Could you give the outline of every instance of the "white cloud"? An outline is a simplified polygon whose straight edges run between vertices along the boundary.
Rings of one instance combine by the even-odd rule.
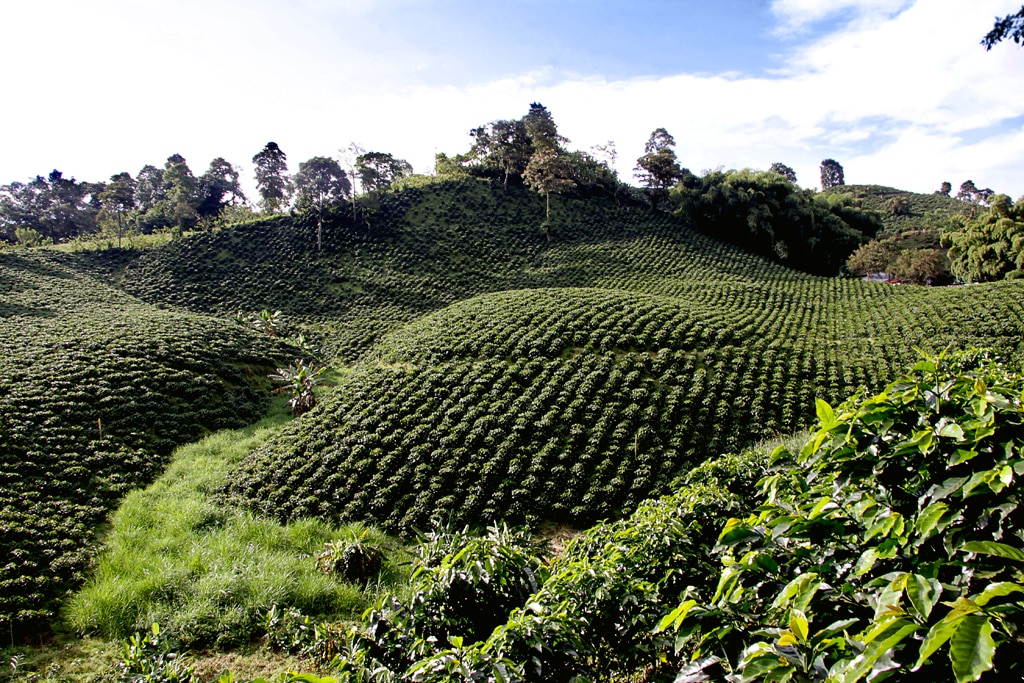
[[[787,35],[803,31],[814,24],[836,16],[848,16],[851,21],[878,20],[892,15],[908,5],[908,0],[773,0],[771,10],[781,21],[776,30],[778,34]]]

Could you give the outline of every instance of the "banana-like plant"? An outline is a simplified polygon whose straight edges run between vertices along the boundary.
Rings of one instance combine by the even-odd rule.
[[[314,390],[316,386],[324,383],[323,376],[327,370],[326,366],[316,364],[309,361],[297,361],[284,368],[279,368],[268,376],[272,380],[285,383],[275,392],[292,391],[292,396],[289,402],[293,416],[297,417],[311,410],[317,404]]]

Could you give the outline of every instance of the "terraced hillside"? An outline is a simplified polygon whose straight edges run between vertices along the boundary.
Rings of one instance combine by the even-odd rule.
[[[80,582],[93,551],[96,530],[121,496],[159,474],[173,446],[193,440],[204,432],[249,423],[264,412],[268,395],[265,366],[284,356],[281,348],[270,340],[209,317],[163,310],[144,304],[69,267],[67,257],[44,252],[0,255],[0,558],[0,622],[28,623],[53,616],[59,596]]]
[[[384,333],[419,316],[482,293],[538,287],[588,286],[664,291],[660,281],[670,277],[672,286],[705,282],[744,282],[803,276],[684,228],[669,215],[639,206],[619,206],[609,198],[555,199],[550,242],[540,226],[544,219],[544,200],[524,188],[513,186],[507,190],[480,180],[463,179],[430,182],[385,195],[354,224],[344,210],[325,226],[323,251],[317,253],[314,226],[282,218],[197,236],[145,254],[119,271],[115,281],[131,294],[150,302],[183,307],[198,312],[233,315],[240,310],[281,310],[289,320],[301,320],[308,330],[319,330],[328,355],[353,360],[372,348]]]

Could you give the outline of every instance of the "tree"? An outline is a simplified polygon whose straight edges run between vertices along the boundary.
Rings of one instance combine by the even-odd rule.
[[[836,161],[832,159],[826,159],[821,162],[820,170],[821,176],[821,185],[823,189],[845,185],[844,174],[843,167]]]
[[[561,193],[575,188],[576,183],[573,179],[573,166],[561,144],[569,141],[558,134],[556,125],[550,112],[540,103],[531,103],[529,112],[523,120],[533,151],[524,172],[524,180],[529,187],[545,196],[546,208],[546,217],[543,225],[547,239],[550,240],[550,193]]]
[[[1001,18],[997,17],[993,28],[983,39],[981,43],[988,51],[996,44],[1008,38],[1018,45],[1024,45],[1024,5],[1022,5],[1021,10],[1014,14],[1007,15]]]
[[[947,181],[943,181],[941,184],[940,189],[933,194],[949,197],[951,192],[952,187],[951,183]]]
[[[966,219],[959,230],[947,234],[943,239],[943,245],[949,247],[949,257],[952,263],[951,270],[959,278],[966,281],[989,281],[1024,275],[1024,197],[1013,204],[1006,194],[992,196],[990,208],[975,219]]]
[[[287,156],[274,141],[267,143],[263,149],[253,157],[252,161],[255,165],[255,176],[257,187],[261,197],[260,204],[264,211],[269,213],[280,212],[287,206],[289,198],[289,181],[287,175]]]
[[[543,150],[560,150],[569,140],[558,134],[556,125],[550,112],[541,104],[535,102],[530,104],[530,109],[523,121],[527,135],[533,148],[533,153]]]
[[[348,171],[348,176],[352,185],[351,196],[352,219],[354,223],[357,217],[356,212],[357,208],[356,201],[358,173],[356,167],[356,161],[361,155],[365,153],[365,149],[356,142],[350,142],[348,146],[339,150],[340,157],[345,164]]]
[[[572,178],[573,170],[567,154],[557,149],[543,148],[533,154],[524,174],[524,179],[528,186],[545,196],[546,205],[545,234],[550,241],[549,225],[550,221],[550,196],[552,192],[558,194],[573,189],[577,184]]]
[[[835,275],[851,253],[860,245],[876,234],[881,225],[876,213],[859,210],[848,197],[821,194],[799,188],[774,172],[738,171],[709,171],[702,176],[688,175],[670,193],[670,198],[677,206],[676,215],[707,234],[775,260],[788,266],[823,275]]]
[[[911,203],[909,199],[906,195],[901,195],[890,198],[886,203],[886,208],[891,212],[893,216],[910,216],[913,212]]]
[[[79,183],[73,178],[64,178],[61,172],[55,169],[47,177],[37,176],[28,183],[12,183],[0,188],[0,221],[9,239],[13,240],[19,229],[23,231],[32,230],[39,234],[39,240],[56,242],[95,231],[99,205],[97,197],[104,187],[100,184]]]
[[[637,159],[637,163],[634,169],[635,175],[645,187],[654,190],[667,190],[677,184],[687,172],[679,164],[674,150],[675,142],[673,137],[663,128],[659,128],[652,132],[645,146],[645,154]]]
[[[774,173],[783,177],[793,184],[797,184],[797,176],[794,170],[790,167],[780,162],[774,162],[769,169],[769,172]]]
[[[239,170],[220,156],[211,161],[207,171],[198,180],[198,202],[197,211],[200,217],[214,217],[220,214],[224,207],[247,202],[246,198],[240,184]]]
[[[591,155],[606,166],[617,178],[616,165],[618,156],[616,146],[614,141],[609,140],[605,143],[592,146],[591,151]]]
[[[294,183],[297,195],[296,200],[296,210],[315,212],[317,219],[317,252],[321,251],[323,214],[331,206],[340,204],[351,195],[352,189],[348,178],[336,160],[328,157],[315,157],[299,164],[299,169],[294,179]]]
[[[365,152],[356,158],[356,171],[363,191],[372,194],[386,190],[396,180],[410,176],[414,170],[407,161],[393,157],[390,153],[374,152]]]
[[[135,196],[136,184],[129,173],[123,172],[112,176],[104,191],[99,193],[98,197],[102,204],[102,210],[101,215],[112,216],[116,219],[118,242],[118,248],[122,247],[122,237],[124,233],[124,215],[135,209]]]
[[[485,177],[495,175],[501,177],[505,189],[512,178],[522,178],[532,153],[532,145],[524,118],[515,120],[498,120],[470,131],[470,136],[474,138],[474,143],[464,161],[474,169],[474,174]]]
[[[161,207],[179,232],[193,227],[198,220],[198,214],[196,208],[199,203],[199,183],[188,166],[186,160],[180,154],[174,154],[167,159],[162,178],[166,207]]]

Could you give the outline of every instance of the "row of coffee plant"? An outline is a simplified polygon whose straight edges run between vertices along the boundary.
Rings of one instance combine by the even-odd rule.
[[[659,212],[616,206],[612,199],[566,200],[553,220],[553,240],[548,243],[538,226],[543,219],[544,202],[522,188],[505,189],[465,178],[383,195],[375,212],[355,223],[342,211],[324,225],[322,251],[315,250],[315,228],[300,221],[269,220],[182,240],[140,255],[119,274],[119,285],[148,302],[171,304],[200,312],[234,315],[238,310],[279,310],[317,335],[327,354],[351,359],[368,350],[388,329],[477,294],[521,288],[573,286],[645,286],[638,281],[652,276],[667,294],[691,284],[803,276],[685,229],[678,220]]]
[[[564,683],[587,680],[700,681],[935,681],[964,683],[1020,680],[1023,666],[1018,651],[1024,619],[1024,518],[1020,513],[1021,442],[1024,438],[1024,374],[971,353],[926,358],[876,396],[854,396],[835,408],[819,400],[815,430],[804,441],[781,444],[769,458],[757,451],[708,463],[689,472],[674,495],[642,504],[630,518],[596,526],[573,540],[553,559],[518,532],[495,526],[482,536],[430,535],[420,555],[410,591],[381,598],[359,626],[343,636],[320,628],[313,653],[329,653],[332,678],[340,683],[363,681],[484,681]]]
[[[160,473],[173,446],[192,440],[205,432],[250,422],[264,411],[270,394],[264,366],[284,357],[279,343],[214,319],[153,308],[72,270],[63,255],[42,253],[0,255],[0,554],[0,619],[8,628],[53,616],[55,600],[81,581],[94,549],[94,532],[121,496]]]
[[[668,297],[598,289],[523,290],[484,295],[431,314],[386,337],[375,353],[325,404],[253,454],[232,480],[231,490],[243,501],[282,518],[311,515],[337,519],[369,519],[397,532],[425,527],[433,517],[463,523],[549,520],[579,525],[626,513],[647,496],[663,493],[681,471],[719,453],[736,450],[756,440],[797,429],[810,421],[815,398],[836,401],[861,387],[878,388],[917,355],[915,349],[978,343],[1011,357],[1021,357],[1024,305],[1014,284],[941,290],[879,288],[854,281],[799,280],[778,283],[775,291],[759,286],[721,288],[703,297]]]

